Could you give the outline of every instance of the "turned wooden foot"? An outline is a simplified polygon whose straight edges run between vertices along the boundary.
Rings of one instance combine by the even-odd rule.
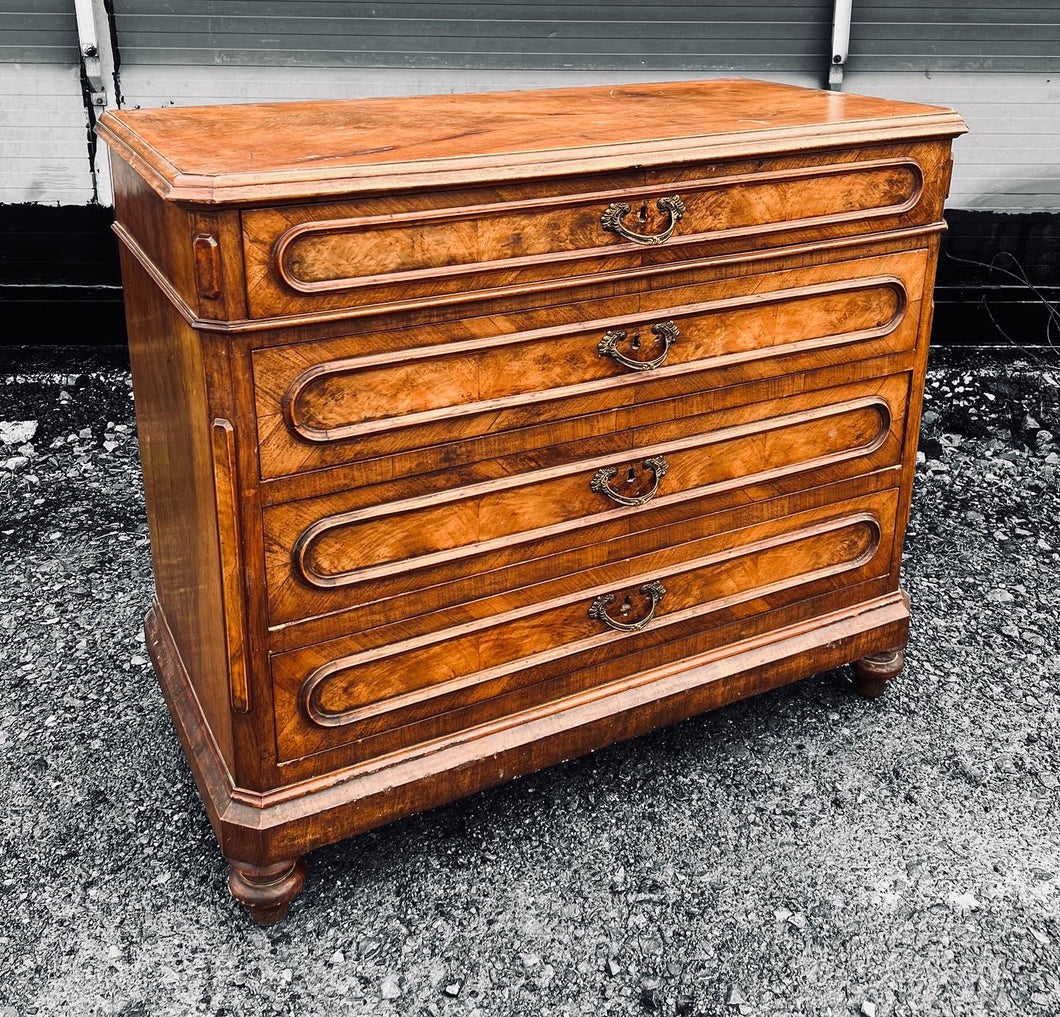
[[[854,672],[853,687],[858,694],[866,698],[876,698],[882,695],[888,682],[900,673],[904,665],[904,650],[898,649],[877,654],[855,661],[853,665]]]
[[[267,866],[257,866],[233,860],[229,861],[229,887],[233,897],[247,908],[251,917],[258,925],[268,926],[280,921],[286,916],[289,904],[302,888],[305,880],[305,863],[303,857],[291,861],[285,861]]]

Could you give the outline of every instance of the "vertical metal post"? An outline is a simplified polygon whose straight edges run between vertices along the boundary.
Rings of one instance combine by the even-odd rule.
[[[852,7],[853,0],[835,0],[832,33],[828,85],[831,90],[841,90],[845,67],[848,57]]]
[[[108,105],[118,105],[115,69],[116,62],[112,44],[113,36],[110,21],[111,14],[103,0],[74,0],[83,85],[90,130],[88,148],[96,199],[101,205],[113,204],[113,192],[109,162],[104,146],[97,145],[91,130],[97,118]]]
[[[95,22],[92,0],[74,0],[77,30],[81,60],[87,82],[94,98],[93,105],[105,106],[105,96],[102,78],[102,66],[100,57],[98,35]]]

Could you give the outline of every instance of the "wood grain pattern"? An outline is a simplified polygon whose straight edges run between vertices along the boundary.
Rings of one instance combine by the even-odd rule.
[[[900,466],[886,467],[867,474],[858,472],[857,460],[849,460],[845,470],[827,466],[805,473],[794,473],[720,490],[709,498],[659,507],[647,518],[630,521],[618,513],[571,534],[562,532],[523,544],[521,555],[504,549],[432,567],[420,573],[400,574],[355,586],[316,592],[332,610],[277,623],[268,629],[268,645],[275,653],[346,635],[366,649],[463,621],[485,617],[534,602],[546,582],[554,589],[575,589],[591,571],[602,585],[615,580],[628,557],[672,546],[675,529],[687,540],[728,531],[743,525],[830,503],[837,497],[836,485],[852,484],[847,493],[867,495],[895,485],[901,478]],[[316,595],[301,600],[302,609],[319,602]]]
[[[99,132],[114,145],[118,219],[157,597],[145,623],[149,649],[230,871],[230,889],[262,921],[278,920],[303,883],[305,851],[513,776],[841,663],[856,662],[863,690],[876,693],[898,671],[910,613],[897,581],[910,500],[941,212],[950,176],[949,140],[964,128],[952,111],[749,82],[697,83],[547,93],[107,113]],[[640,234],[671,233],[658,244],[617,233],[616,221]],[[612,201],[630,209],[602,217]]]
[[[227,676],[228,657],[224,626],[224,610],[205,371],[197,338],[131,257],[123,251],[122,268],[128,306],[136,312],[129,315],[128,330],[140,452],[145,491],[157,599],[223,760],[228,767],[235,767]]]
[[[591,381],[622,379],[627,386],[648,378],[599,349],[608,332],[623,333],[615,341],[616,351],[635,362],[655,362],[665,353],[667,359],[651,370],[667,374],[707,368],[720,357],[751,351],[767,352],[782,344],[847,345],[892,334],[898,327],[906,308],[907,291],[896,276],[871,276],[865,279],[837,280],[665,308],[653,314],[585,323],[577,336],[561,330],[426,349],[376,357],[345,358],[314,365],[296,377],[281,399],[285,421],[294,438],[313,443],[335,442],[388,428],[476,414],[539,401],[545,393],[561,398],[570,391],[592,391]],[[658,334],[666,329],[676,336],[673,350]]]
[[[940,220],[924,225],[893,226],[871,233],[803,240],[780,246],[707,253],[678,261],[653,260],[646,251],[639,266],[597,271],[588,275],[504,284],[491,289],[402,298],[399,291],[381,303],[318,309],[256,319],[246,317],[245,294],[238,269],[230,271],[231,259],[222,259],[222,273],[238,286],[226,281],[226,318],[203,315],[190,307],[121,221],[112,227],[120,242],[130,250],[191,327],[202,333],[229,336],[255,334],[255,346],[281,345],[346,333],[359,326],[374,329],[400,327],[411,319],[424,324],[458,320],[464,315],[530,309],[551,301],[559,309],[567,300],[608,293],[616,297],[680,283],[708,266],[718,278],[739,277],[754,263],[761,269],[799,264],[816,265],[832,257],[846,258],[899,251],[921,246],[946,230],[946,223]],[[222,231],[228,238],[221,247],[226,250],[238,250],[242,244],[231,227],[239,212],[222,212]],[[237,306],[241,295],[245,306]]]
[[[446,442],[444,430],[437,430],[439,445],[388,454],[385,446],[377,457],[262,481],[257,488],[264,505],[273,505],[338,491],[354,492],[370,488],[372,495],[404,497],[410,486],[420,485],[412,494],[450,488],[514,472],[522,472],[598,455],[622,455],[630,448],[628,430],[640,431],[638,443],[656,442],[658,429],[681,428],[688,417],[861,380],[879,379],[910,370],[910,355],[892,352],[865,360],[846,360],[841,349],[766,358],[754,364],[733,364],[703,373],[700,386],[689,392],[679,379],[659,379],[631,392],[655,397],[635,400],[619,407],[588,408],[590,412],[552,421],[546,403],[538,423],[531,419],[511,432]]]
[[[425,647],[419,641],[391,646],[387,652],[343,657],[315,668],[306,678],[300,693],[302,710],[311,723],[324,727],[346,726],[410,706],[431,705],[452,693],[461,692],[503,675],[517,663],[520,669],[550,660],[557,651],[572,653],[634,636],[628,632],[609,630],[589,610],[599,597],[615,597],[618,602],[609,617],[628,616],[627,622],[644,624],[647,614],[644,591],[650,583],[659,583],[662,612],[650,619],[655,628],[746,599],[761,598],[793,582],[806,583],[865,565],[880,543],[879,519],[872,513],[861,513],[741,546],[742,533],[726,535],[730,544],[722,551],[658,570],[653,562],[637,563],[642,574],[629,576],[622,588],[594,587],[575,596],[542,602],[521,617],[501,616],[471,633],[464,626],[455,637],[443,631]],[[686,554],[696,547],[694,543],[680,546]]]
[[[234,430],[230,421],[216,418],[212,424],[211,435],[219,548],[226,613],[224,624],[232,708],[242,714],[250,711],[250,696],[247,672],[247,650],[245,636],[244,599],[241,571],[242,562]]]
[[[602,513],[647,508],[649,503],[633,507],[616,505],[601,488],[640,497],[661,486],[661,478],[650,484],[650,460],[661,460],[669,475],[666,491],[651,507],[660,507],[736,482],[753,482],[770,475],[870,453],[883,444],[891,424],[891,412],[883,399],[867,398],[713,432],[694,442],[665,443],[638,450],[634,458],[616,466],[611,458],[581,463],[575,477],[569,467],[561,474],[512,479],[458,490],[451,496],[392,503],[381,510],[333,511],[302,529],[294,543],[293,557],[297,576],[308,585],[328,589],[376,578],[400,569],[414,569],[470,553],[519,543],[514,537],[555,533],[559,524],[589,525]],[[593,487],[602,471],[614,471],[618,477]]]
[[[608,540],[717,510],[737,490],[742,503],[773,496],[783,482],[811,485],[814,471],[832,481],[899,463],[909,380],[898,376],[708,414],[644,431],[645,440],[656,430],[671,440],[628,449],[624,460],[611,455],[403,499],[361,490],[276,506],[265,511],[266,567],[271,625],[282,626],[316,615],[358,609],[344,624],[368,625],[384,610],[389,618],[455,604],[460,594],[450,585],[491,571],[490,586],[496,591],[500,569],[507,569],[504,586],[530,581],[546,567],[554,578],[564,574],[564,566],[555,558],[546,566],[532,563],[563,550],[566,561],[594,561],[610,543],[621,556],[623,544]],[[671,466],[655,499],[639,507],[619,507],[589,486],[597,470],[616,463],[636,474],[645,457],[664,454]],[[484,579],[462,585],[470,593],[486,588]],[[392,598],[409,597],[406,608]]]
[[[601,217],[611,203],[628,202],[643,234],[660,233],[667,220],[655,205],[671,189],[665,182],[559,197],[553,195],[500,204],[311,220],[288,227],[271,245],[277,276],[291,289],[301,293],[321,293],[371,284],[381,277],[407,284],[442,271],[449,276],[498,267],[510,261],[547,261],[554,264],[568,258],[623,246],[623,240],[602,229]],[[821,165],[675,182],[685,208],[679,229],[667,242],[671,249],[707,238],[710,234],[759,227],[789,228],[848,218],[870,218],[907,212],[920,197],[923,181],[919,166],[908,158],[849,164]],[[249,210],[243,214],[244,231],[253,245],[275,225],[289,222],[303,210]],[[626,242],[629,252],[639,250]]]
[[[892,490],[697,539],[631,558],[616,568],[606,582],[587,587],[576,582],[568,592],[514,610],[361,652],[348,653],[352,640],[342,638],[273,656],[280,758],[287,759],[392,729],[399,745],[422,735],[416,724],[463,709],[481,721],[536,697],[535,686],[549,677],[558,677],[593,662],[612,664],[601,672],[615,677],[614,661],[625,649],[664,644],[695,631],[709,629],[738,617],[744,621],[769,609],[888,575],[896,491]],[[640,588],[654,580],[662,581],[667,594],[649,628],[634,634],[613,632],[587,614],[593,599],[608,592],[631,598],[630,611],[644,610]],[[549,598],[550,584],[544,583],[539,597]]]
[[[131,169],[126,162],[112,153],[111,166],[115,197],[116,226],[133,237],[143,255],[136,260],[149,262],[168,282],[185,306],[198,310],[198,300],[188,210],[161,199],[142,178]],[[184,245],[179,240],[186,236],[190,244]]]
[[[951,109],[744,80],[718,80],[520,92],[281,104],[108,111],[98,125],[100,136],[162,194],[173,200],[215,202],[286,201],[329,194],[441,187],[468,180],[513,180],[625,168],[630,165],[674,165],[708,151],[713,159],[781,151],[844,148],[894,138],[953,138],[967,129]]]
[[[421,447],[439,434],[447,441],[516,428],[529,416],[541,421],[649,399],[663,386],[667,397],[708,386],[696,373],[744,363],[747,377],[785,369],[784,362],[769,359],[780,348],[791,354],[835,350],[842,359],[911,349],[916,340],[925,254],[914,252],[720,281],[710,280],[629,300],[632,309],[620,316],[595,317],[615,308],[616,301],[598,300],[577,309],[584,317],[577,325],[548,326],[551,308],[510,321],[516,331],[495,333],[508,322],[495,316],[454,326],[449,343],[444,328],[419,331],[431,345],[371,354],[372,335],[256,351],[254,355],[262,473],[267,477]],[[632,372],[597,351],[598,342],[611,328],[649,335],[652,322],[672,321],[680,333],[664,366],[652,371]],[[464,337],[485,330],[483,338]]]
[[[940,146],[923,144],[912,149],[891,147],[697,167],[667,174],[645,170],[595,178],[421,195],[366,197],[355,202],[299,205],[242,212],[249,312],[259,317],[456,294],[467,300],[475,292],[747,250],[764,249],[811,238],[843,237],[878,229],[927,225],[940,220],[942,203],[936,188],[924,182],[939,177]],[[603,229],[601,216],[613,202],[630,204],[633,220],[643,211],[646,233],[655,230],[664,217],[651,211],[657,199],[680,193],[686,209],[674,236],[658,247],[631,243]]]

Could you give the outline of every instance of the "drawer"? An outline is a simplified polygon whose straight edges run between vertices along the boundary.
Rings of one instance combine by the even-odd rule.
[[[442,491],[402,498],[373,498],[371,491],[351,491],[269,507],[264,511],[267,593],[270,625],[280,626],[334,612],[358,609],[356,625],[369,625],[383,607],[391,619],[455,604],[461,600],[540,581],[542,568],[528,564],[549,557],[546,574],[554,578],[566,568],[600,563],[602,548],[623,556],[620,537],[717,510],[722,493],[741,491],[744,503],[775,496],[782,481],[809,484],[824,471],[829,481],[893,466],[900,461],[909,384],[908,376],[900,375],[689,418],[678,431],[671,422],[658,428],[668,439],[654,444],[637,444],[643,434],[628,433],[629,456],[595,458]],[[459,581],[488,572],[492,580],[479,589]],[[558,555],[594,545],[590,553]]]
[[[898,491],[889,490],[677,545],[628,559],[623,579],[610,586],[576,589],[507,613],[359,652],[344,638],[271,657],[280,758],[287,760],[355,741],[383,741],[391,749],[510,713],[530,709],[554,695],[548,680],[657,646],[665,660],[665,644],[740,621],[748,635],[758,630],[754,619],[786,605],[804,603],[811,618],[814,598],[854,587],[891,576]],[[609,666],[607,682],[622,677],[621,667]]]
[[[643,253],[664,249],[666,261],[686,260],[725,250],[760,249],[798,239],[829,238],[932,222],[942,215],[937,194],[925,198],[924,180],[940,171],[942,146],[923,144],[900,148],[881,148],[626,172],[536,183],[360,198],[352,201],[248,209],[241,214],[249,313],[255,318],[418,298],[435,300],[458,292],[465,301],[480,292],[652,263]]]
[[[357,336],[253,351],[253,374],[262,477],[267,478],[446,444],[445,458],[436,468],[469,455],[451,445],[487,435],[494,443],[508,431],[507,452],[516,451],[526,424],[561,420],[699,390],[710,383],[704,372],[746,363],[749,377],[784,373],[782,354],[825,352],[834,362],[914,349],[928,253],[920,250],[819,266],[719,280],[707,274],[702,282],[673,289],[587,302],[562,311],[570,324],[544,326],[556,312],[546,308],[520,316],[518,331],[504,331],[505,318],[488,318],[473,324],[483,337],[466,339],[466,326],[453,326],[454,341],[444,342],[441,327],[420,330],[425,346],[366,353],[373,343],[408,342],[408,338]],[[423,471],[432,469],[430,457],[423,456]]]

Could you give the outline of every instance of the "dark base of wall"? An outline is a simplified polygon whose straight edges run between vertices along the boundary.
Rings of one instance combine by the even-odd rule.
[[[114,210],[97,205],[69,206],[21,205],[0,205],[0,311],[6,326],[0,334],[0,346],[75,347],[121,346],[126,343],[126,336],[117,241],[110,228]]]
[[[0,205],[0,303],[6,323],[0,346],[119,347],[126,342],[116,238],[110,230],[114,212],[99,206]],[[934,347],[1060,347],[1060,211],[1010,215],[991,211],[957,210],[946,213],[950,229],[945,236],[935,290]]]
[[[50,286],[9,285],[0,281],[0,311],[8,325],[0,345],[31,342],[69,346],[123,345],[126,341],[126,330],[121,286],[74,286],[58,284]],[[32,328],[32,334],[23,333],[22,328]],[[11,328],[12,323],[20,323],[21,327]]]
[[[944,237],[935,290],[935,316],[932,340],[935,346],[1060,346],[1060,212],[1013,214],[972,210],[953,210],[946,213],[949,229]]]

